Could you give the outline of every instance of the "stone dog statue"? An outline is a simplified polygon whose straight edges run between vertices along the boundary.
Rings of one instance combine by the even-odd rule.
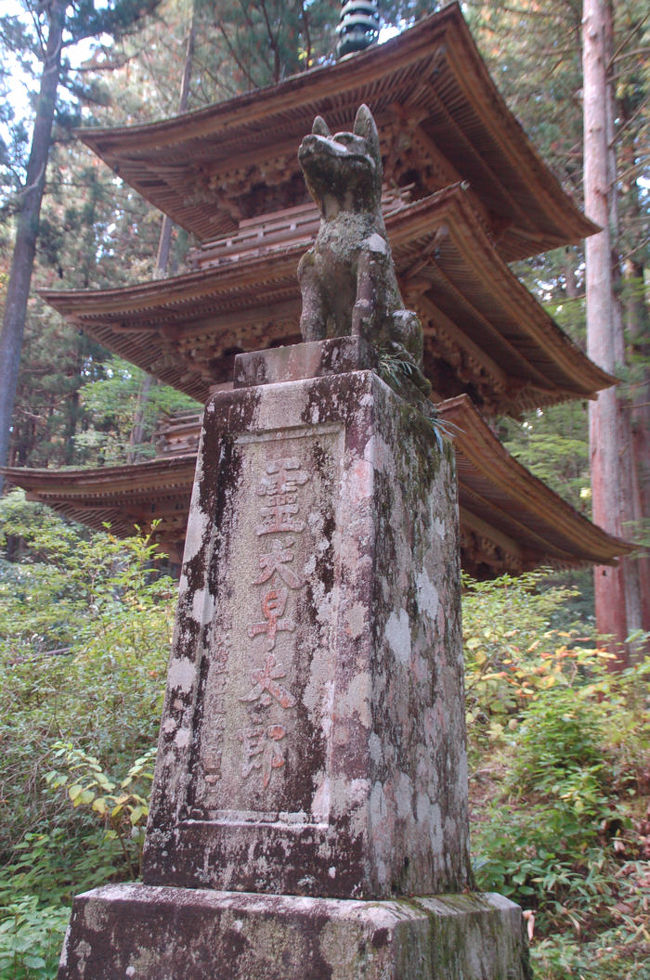
[[[357,335],[405,366],[410,380],[426,395],[432,388],[422,373],[422,329],[416,313],[404,309],[381,211],[382,169],[378,132],[372,114],[366,105],[361,105],[356,115],[353,132],[331,134],[322,116],[315,117],[312,132],[302,140],[298,156],[308,189],[321,211],[321,222],[314,246],[302,257],[297,270],[302,296],[301,332],[304,341],[310,341],[345,335]]]

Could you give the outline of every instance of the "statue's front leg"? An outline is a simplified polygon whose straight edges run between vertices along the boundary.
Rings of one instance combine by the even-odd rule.
[[[369,342],[376,343],[377,287],[379,272],[376,256],[370,250],[363,250],[358,257],[356,298],[352,311],[351,330],[352,336],[361,336]]]
[[[326,333],[326,323],[322,289],[315,262],[315,250],[312,248],[302,256],[298,268],[298,280],[300,285],[302,301],[302,309],[300,321],[300,329],[302,337],[305,342],[325,339]]]

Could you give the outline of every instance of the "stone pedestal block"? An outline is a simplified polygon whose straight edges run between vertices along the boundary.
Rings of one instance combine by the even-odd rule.
[[[377,356],[360,338],[341,338],[237,357],[234,390],[216,394],[205,408],[143,863],[144,884],[101,888],[76,899],[59,972],[60,979],[219,980],[526,980],[527,961],[519,908],[496,896],[472,896],[469,860],[457,507],[452,447],[440,448],[430,420],[376,375]]]
[[[144,859],[145,883],[288,894],[370,898],[461,891],[469,883],[468,834],[456,498],[452,447],[440,453],[430,423],[368,369],[284,382],[282,370],[319,372],[318,350],[331,370],[333,340],[294,351],[244,356],[235,375],[243,379],[254,360],[253,385],[218,394],[207,404],[190,515],[178,611]],[[363,346],[350,337],[341,360],[348,367],[350,351],[363,360]]]
[[[377,902],[247,894],[196,889],[127,885],[105,887],[77,897],[62,957],[59,980],[259,980],[447,980],[524,980],[529,976],[519,908],[498,895],[446,896]]]
[[[376,369],[378,362],[378,352],[359,336],[344,336],[321,341],[314,341],[236,355],[233,382],[234,388],[248,387],[343,374],[359,370]]]

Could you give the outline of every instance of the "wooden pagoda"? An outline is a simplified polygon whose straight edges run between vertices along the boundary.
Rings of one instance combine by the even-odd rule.
[[[390,199],[386,223],[405,301],[419,313],[423,324],[426,372],[439,399],[468,392],[481,410],[491,415],[510,414],[572,398],[588,398],[614,380],[589,360],[565,335],[509,269],[474,212],[468,191],[458,183],[413,203]],[[314,236],[319,219],[313,206],[308,205],[248,222],[236,233],[196,250],[190,258],[196,270],[184,275],[113,290],[43,291],[42,296],[61,313],[108,348],[176,388],[204,402],[213,383],[231,380],[235,353],[299,341],[300,300],[296,276],[297,262]]]
[[[507,262],[578,240],[596,230],[568,198],[533,149],[492,82],[455,2],[387,43],[334,64],[312,70],[271,87],[162,122],[120,129],[80,131],[80,136],[116,173],[199,240],[189,259],[190,271],[180,276],[112,290],[46,291],[42,296],[66,317],[111,350],[167,383],[204,402],[213,386],[230,383],[236,353],[299,341],[299,297],[295,266],[316,231],[318,217],[298,168],[296,149],[317,112],[325,117],[332,131],[350,129],[358,104],[367,102],[378,124],[384,162],[386,223],[406,304],[420,315],[424,328],[425,367],[442,414],[456,423],[463,564],[477,576],[524,570],[540,564],[610,563],[630,549],[586,520],[506,454],[481,416],[507,415],[573,398],[589,398],[615,380],[595,366],[565,335],[510,271]],[[162,456],[150,462],[91,471],[7,470],[8,478],[59,510],[96,528],[108,519],[118,534],[160,520],[156,534],[175,559],[182,547],[199,422],[185,419],[167,426]]]

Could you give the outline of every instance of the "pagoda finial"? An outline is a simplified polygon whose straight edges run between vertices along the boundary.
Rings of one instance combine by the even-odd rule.
[[[337,57],[341,58],[352,53],[364,50],[369,46],[377,42],[379,33],[379,14],[376,0],[342,0],[342,8],[339,23],[336,29],[339,39],[337,47]]]

